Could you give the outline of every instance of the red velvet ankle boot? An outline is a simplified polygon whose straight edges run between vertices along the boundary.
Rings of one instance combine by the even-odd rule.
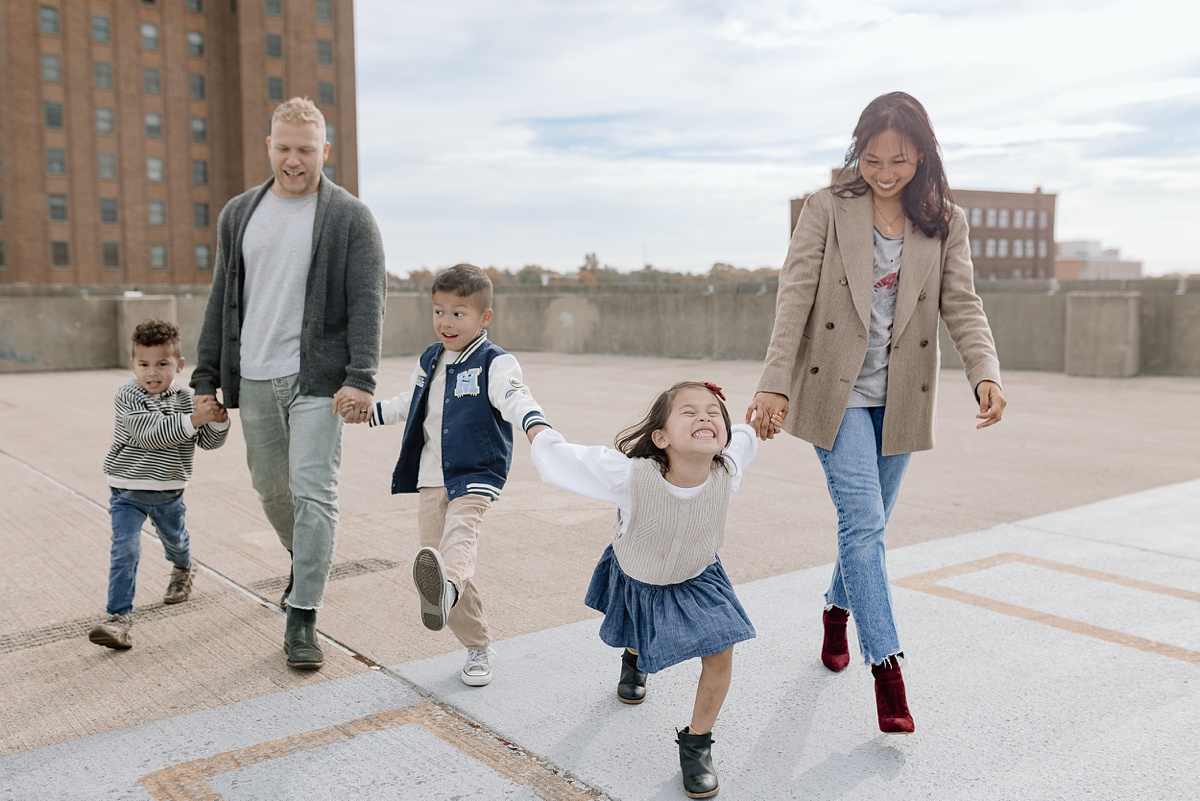
[[[875,690],[879,728],[883,733],[910,733],[914,731],[914,723],[907,704],[905,688],[897,656],[890,656],[882,663],[871,667],[875,682]]]
[[[821,661],[831,671],[838,672],[844,669],[849,663],[849,654],[846,633],[847,622],[849,614],[847,610],[836,607],[831,607],[823,612],[824,639],[821,654]]]

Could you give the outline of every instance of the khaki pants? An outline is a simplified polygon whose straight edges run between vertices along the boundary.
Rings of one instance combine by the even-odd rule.
[[[449,627],[462,644],[469,649],[486,649],[491,643],[489,627],[484,617],[482,603],[477,589],[472,579],[477,561],[477,543],[482,517],[492,503],[490,499],[479,495],[469,494],[450,500],[444,487],[423,487],[419,489],[420,499],[418,522],[420,546],[436,548],[442,557],[447,577],[455,586],[458,592],[458,599],[448,618]]]

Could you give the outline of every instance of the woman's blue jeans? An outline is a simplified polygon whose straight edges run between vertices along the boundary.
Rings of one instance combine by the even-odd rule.
[[[109,615],[124,615],[132,611],[136,588],[137,569],[140,560],[142,527],[147,517],[151,520],[163,546],[167,559],[177,568],[187,568],[191,563],[189,534],[185,526],[186,509],[182,497],[184,490],[152,491],[111,488],[110,509],[112,532],[109,583],[106,610]]]
[[[860,649],[866,663],[874,665],[901,651],[894,616],[886,566],[884,539],[887,523],[895,504],[910,454],[883,456],[881,451],[884,407],[847,408],[832,450],[814,447],[824,469],[830,495],[838,514],[838,553],[830,586],[825,596],[826,604],[849,610],[856,624]]]

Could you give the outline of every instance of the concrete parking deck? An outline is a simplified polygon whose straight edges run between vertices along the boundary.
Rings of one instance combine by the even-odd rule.
[[[613,697],[618,657],[596,637],[598,618],[581,603],[591,567],[610,535],[611,509],[540,484],[519,441],[511,483],[486,520],[478,575],[496,637],[493,684],[467,688],[457,678],[464,654],[451,635],[422,629],[409,573],[415,542],[415,498],[387,493],[401,431],[351,426],[345,433],[338,556],[318,625],[327,640],[327,666],[316,674],[287,670],[280,645],[284,618],[275,606],[288,564],[250,489],[239,430],[220,451],[200,453],[187,500],[195,557],[201,566],[191,601],[170,608],[159,603],[169,570],[153,537],[144,537],[132,651],[115,652],[89,644],[85,632],[103,613],[110,537],[101,463],[111,435],[111,394],[128,373],[112,370],[0,376],[0,605],[9,624],[0,641],[0,799],[504,799],[682,799],[673,735],[688,719],[698,665],[686,664],[651,677],[647,704],[627,708]],[[1047,373],[1007,373],[1008,412],[1000,427],[976,432],[970,395],[960,371],[942,374],[937,450],[914,456],[889,535],[889,564],[908,665],[905,670],[917,732],[908,738],[880,735],[875,724],[870,673],[857,664],[835,676],[819,663],[821,597],[834,553],[834,516],[812,448],[787,436],[764,444],[732,506],[725,564],[760,635],[737,649],[733,687],[714,734],[723,799],[925,798],[930,799],[1185,799],[1200,795],[1192,733],[1200,706],[1200,380],[1189,378],[1082,379]],[[603,444],[640,416],[656,391],[683,377],[724,384],[735,419],[741,416],[758,377],[757,363],[519,353],[529,383],[555,425],[572,441]],[[400,389],[413,362],[389,358],[381,370],[381,396]]]

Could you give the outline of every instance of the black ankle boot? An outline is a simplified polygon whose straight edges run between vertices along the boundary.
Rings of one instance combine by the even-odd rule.
[[[618,700],[627,704],[639,704],[645,701],[647,673],[637,668],[637,655],[626,648],[622,657],[622,664],[617,691]]]
[[[288,652],[287,665],[293,668],[311,670],[320,669],[324,664],[323,654],[317,643],[315,633],[316,609],[302,609],[289,606],[286,610],[287,619],[285,633],[285,643]]]
[[[686,795],[691,798],[708,798],[716,795],[719,791],[719,785],[711,755],[712,733],[692,734],[686,726],[683,731],[677,730],[677,739],[683,784]]]

